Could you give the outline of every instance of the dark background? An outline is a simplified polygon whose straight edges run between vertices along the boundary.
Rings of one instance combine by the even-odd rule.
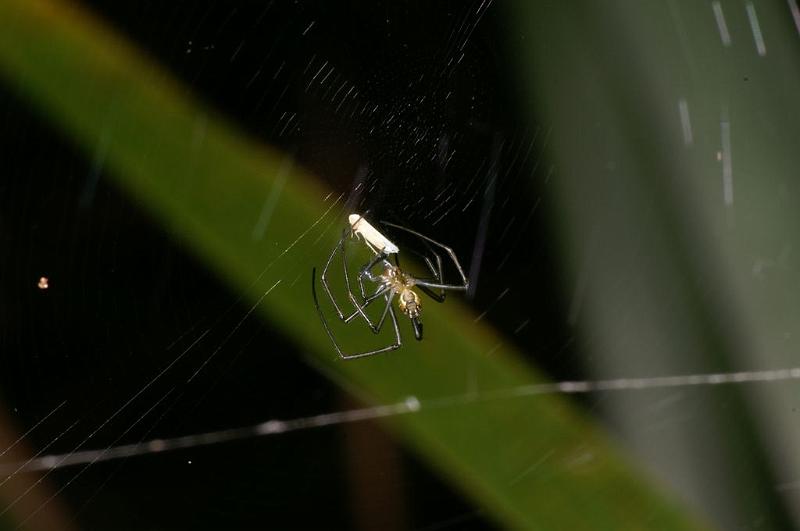
[[[501,6],[459,2],[144,2],[90,1],[87,5],[167,68],[191,92],[254,137],[289,153],[337,192],[346,192],[352,207],[426,232],[454,247],[474,279],[476,256],[481,260],[479,280],[470,304],[556,378],[581,377],[558,286],[558,268],[547,240],[547,126],[524,119],[508,45],[514,38]],[[58,453],[217,430],[359,406],[302,362],[292,346],[256,317],[246,317],[248,307],[105,178],[102,145],[88,158],[34,114],[5,87],[0,87],[1,139],[5,176],[0,181],[0,238],[5,258],[0,266],[0,393],[21,434],[64,400],[68,403],[25,439],[31,452]],[[83,529],[243,529],[308,527],[491,528],[478,509],[401,448],[374,423],[320,429],[54,471],[46,478]],[[153,378],[189,346],[190,331],[211,327],[209,335],[159,379]],[[49,277],[49,289],[37,289],[39,276]],[[119,408],[140,391],[135,401],[118,413]]]

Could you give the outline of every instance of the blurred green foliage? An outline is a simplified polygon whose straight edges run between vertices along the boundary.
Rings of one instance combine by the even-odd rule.
[[[584,355],[589,372],[597,379],[628,374],[639,376],[778,369],[797,366],[798,337],[794,331],[800,318],[798,264],[794,250],[798,236],[797,141],[800,136],[800,61],[797,20],[792,19],[792,2],[611,2],[513,3],[513,45],[521,52],[519,73],[533,95],[528,108],[552,127],[552,149],[559,172],[549,206],[563,251],[565,279],[581,278],[583,304],[574,320],[591,340]],[[735,386],[695,392],[689,397],[671,390],[648,392],[647,400],[634,400],[629,392],[612,395],[603,404],[631,451],[722,528],[729,529],[754,521],[769,529],[791,528],[792,505],[774,486],[794,481],[800,471],[796,450],[800,437],[796,421],[796,385]],[[660,411],[653,405],[682,400],[682,413]],[[642,429],[644,423],[670,423],[670,429]]]

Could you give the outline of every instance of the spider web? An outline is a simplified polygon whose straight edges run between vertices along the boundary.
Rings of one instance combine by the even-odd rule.
[[[26,155],[12,166],[1,218],[5,233],[24,235],[6,242],[16,258],[3,278],[1,349],[6,355],[0,383],[10,422],[25,429],[0,446],[0,487],[30,476],[36,478],[5,503],[2,514],[22,514],[22,526],[53,507],[71,513],[76,528],[140,529],[156,521],[168,528],[249,528],[267,523],[277,527],[321,524],[313,515],[296,517],[313,505],[331,526],[345,527],[359,517],[361,493],[344,478],[358,474],[357,457],[385,472],[388,486],[381,499],[398,523],[413,528],[493,527],[488,518],[383,435],[360,432],[324,429],[435,408],[553,393],[582,395],[586,410],[601,408],[610,392],[650,405],[657,418],[633,420],[639,430],[668,429],[724,384],[792,382],[800,377],[799,368],[735,371],[589,379],[581,355],[587,342],[571,329],[582,306],[582,275],[576,281],[569,305],[560,306],[554,251],[545,235],[548,186],[558,173],[546,157],[552,132],[519,119],[511,61],[505,52],[503,11],[491,2],[447,3],[432,9],[369,2],[343,8],[307,2],[228,5],[212,3],[167,4],[94,2],[89,3],[207,100],[252,134],[287,152],[284,170],[253,228],[253,238],[262,239],[292,165],[309,167],[332,187],[324,215],[310,227],[297,227],[298,240],[307,243],[323,231],[341,231],[343,215],[354,211],[416,228],[455,248],[470,276],[476,321],[489,320],[556,380],[488,393],[469,386],[464,393],[421,401],[413,395],[398,403],[362,408],[305,365],[290,344],[252,315],[255,309],[229,292],[182,247],[104,181],[104,143],[88,160],[6,96],[5,145]],[[298,278],[276,278],[274,283],[296,283]],[[48,288],[36,287],[40,276],[48,278]],[[49,489],[43,497],[34,497],[41,484]]]

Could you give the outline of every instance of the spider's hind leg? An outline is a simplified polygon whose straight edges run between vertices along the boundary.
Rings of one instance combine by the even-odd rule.
[[[423,255],[423,259],[434,278],[432,281],[428,279],[418,279],[416,285],[425,293],[438,302],[444,302],[445,290],[467,290],[469,286],[469,282],[459,261],[455,253],[452,248],[409,228],[386,221],[382,221],[383,224],[403,231],[417,237],[434,257],[436,261],[435,267],[432,261]],[[440,255],[432,249],[435,247],[444,251],[454,266],[460,278],[460,284],[450,284],[445,282],[443,276],[442,260]],[[438,293],[432,290],[438,290]]]
[[[433,274],[435,283],[440,284],[442,283],[442,268],[441,257],[436,252],[431,249],[428,250],[435,256],[437,262],[438,270],[433,265],[431,261],[427,256],[422,256],[429,270]],[[418,285],[419,289],[436,302],[443,303],[446,298],[446,292],[444,288],[438,288],[438,293],[432,289],[424,285]]]

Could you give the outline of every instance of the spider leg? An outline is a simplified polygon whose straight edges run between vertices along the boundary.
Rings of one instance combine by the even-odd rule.
[[[375,326],[367,316],[364,310],[369,304],[385,293],[386,290],[379,288],[377,292],[371,296],[367,297],[362,286],[362,302],[357,302],[351,288],[350,280],[347,268],[347,255],[345,245],[346,240],[351,236],[350,231],[344,230],[342,236],[339,241],[330,254],[322,271],[320,278],[325,292],[332,303],[339,319],[348,324],[352,319],[358,315],[362,315],[366,320],[370,328],[374,330]],[[337,301],[332,292],[328,280],[328,271],[336,254],[340,249],[344,268],[344,275],[347,287],[348,297],[356,310],[347,316]]]
[[[422,291],[423,286],[424,287],[443,290],[468,290],[468,284],[460,285],[444,284],[415,279],[415,286],[419,286]]]
[[[381,325],[385,317],[385,310],[378,324],[373,324],[371,320],[364,310],[368,305],[379,297],[386,294],[391,291],[389,287],[382,286],[371,296],[366,298],[364,304],[359,304],[352,293],[349,294],[352,303],[356,309],[351,315],[344,319],[345,323],[349,323],[356,315],[361,315],[374,333],[378,333]]]
[[[387,302],[388,314],[391,319],[395,335],[395,342],[389,346],[365,352],[353,354],[344,354],[334,341],[334,345],[340,357],[346,360],[361,358],[399,349],[402,343],[399,327],[394,309],[391,305],[391,296],[387,295]],[[333,339],[331,334],[329,332],[329,337]],[[385,309],[384,318],[387,312]]]
[[[429,248],[429,252],[433,254],[436,259],[437,267],[435,268],[432,262],[427,256],[422,256],[429,270],[432,274],[436,283],[442,283],[443,279],[441,258],[436,252]],[[446,290],[440,287],[438,293],[427,286],[418,284],[421,281],[426,283],[427,279],[416,279],[416,283],[419,287],[421,291],[437,302],[442,303],[446,300]]]
[[[344,313],[339,313],[337,308],[337,315],[341,321],[348,325],[357,315],[363,314],[363,310],[369,306],[373,302],[386,294],[389,288],[385,287],[380,287],[374,294],[366,298],[363,304],[356,304],[356,309],[349,315],[345,316]],[[312,272],[313,276],[312,281],[312,293],[316,306],[319,307],[319,305],[316,293],[316,268],[312,268]],[[336,308],[336,305],[332,297],[330,297],[335,308]],[[375,326],[370,323],[371,329]]]
[[[374,266],[383,261],[385,263],[389,264],[387,259],[388,255],[382,252],[375,256],[372,260],[362,267],[360,271],[359,276],[368,278],[371,282],[379,282],[379,277],[373,274],[371,270]]]
[[[429,257],[421,253],[411,249],[412,253],[422,258],[426,265],[429,271],[433,276],[433,280],[438,283],[442,283],[442,265],[441,258],[432,248],[428,243],[423,241],[428,251],[436,258],[437,264],[435,268]],[[425,286],[420,286],[420,290],[435,301],[441,303],[445,301],[446,295],[446,291],[441,288],[439,294]],[[395,253],[394,257],[396,266],[400,268],[399,256]],[[419,280],[424,282],[430,280],[426,279],[415,279],[415,282]]]
[[[383,318],[381,320],[378,325],[374,325],[364,311],[370,304],[379,298],[386,295],[391,289],[387,287],[379,287],[377,291],[372,295],[366,298],[364,304],[359,304],[353,299],[352,301],[356,308],[349,316],[343,318],[342,320],[345,324],[349,324],[355,317],[359,315],[363,316],[372,330],[376,333],[379,331]]]
[[[442,303],[446,300],[446,294],[443,288],[439,288],[441,293],[436,292],[426,286],[421,285],[417,283],[416,285],[421,291],[427,295],[432,299],[437,302]]]
[[[377,333],[384,323],[387,313],[391,318],[395,335],[395,342],[388,346],[364,352],[352,354],[347,354],[340,348],[319,304],[316,292],[316,268],[312,269],[312,294],[317,312],[325,330],[338,355],[343,359],[356,359],[398,349],[402,343],[396,315],[392,306],[393,293],[376,293],[370,301],[377,300],[378,296],[383,295],[386,303],[382,318],[377,326]],[[358,314],[357,310],[349,317],[351,318]]]
[[[392,292],[386,295],[386,299],[387,303],[382,314],[381,318],[376,326],[373,331],[376,335],[381,330],[385,321],[387,314],[391,312],[393,321],[395,321],[396,325],[396,317],[393,312],[393,308],[392,304],[395,294]],[[399,342],[399,334],[397,338]]]
[[[358,278],[359,287],[361,292],[362,298],[366,298],[366,293],[363,280],[365,277],[372,282],[378,282],[381,280],[370,272],[374,266],[381,261],[387,262],[387,255],[384,253],[378,253],[372,260],[362,267],[359,273]]]
[[[341,249],[343,260],[345,263],[345,277],[347,281],[346,262],[346,257],[344,247],[344,243],[349,236],[349,232],[345,230],[342,236],[330,254],[321,273],[320,278],[322,286],[328,297],[331,301],[340,320],[345,321],[346,319],[345,315],[334,297],[329,285],[327,277],[329,269],[337,250]],[[350,291],[348,281],[348,292]]]
[[[366,297],[363,282],[363,276],[374,282],[380,282],[380,278],[372,274],[370,270],[379,262],[386,259],[386,253],[378,253],[372,260],[362,267],[358,275],[358,280],[362,297],[364,302],[360,303],[356,300],[356,296],[353,292],[350,281],[350,277],[347,268],[346,249],[342,246],[343,261],[344,267],[344,275],[349,299],[351,303],[356,309],[355,313],[360,314],[364,319],[373,331],[377,334],[378,330],[369,317],[364,311],[364,308],[378,296],[388,291],[389,287],[379,287],[375,294],[370,297]],[[354,314],[347,318],[342,317],[345,322],[349,322],[354,316]]]
[[[435,289],[446,290],[467,290],[469,286],[469,282],[459,261],[453,249],[420,233],[402,226],[385,221],[381,222],[391,227],[405,231],[431,244],[436,246],[445,251],[455,266],[461,278],[461,284],[445,284],[440,275],[436,282],[429,282],[425,280],[418,281],[417,285]]]

